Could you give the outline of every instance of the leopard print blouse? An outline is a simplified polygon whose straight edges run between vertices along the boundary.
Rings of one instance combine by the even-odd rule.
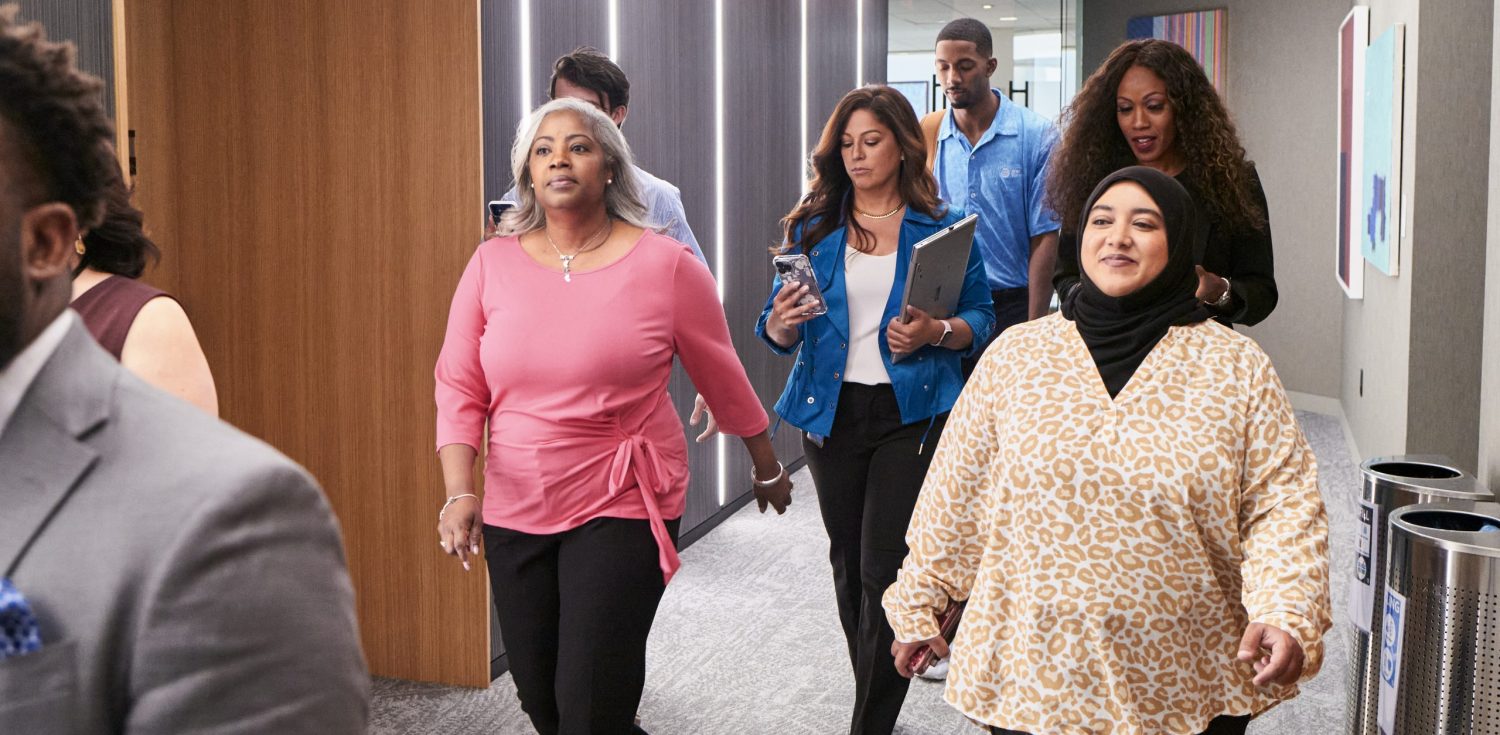
[[[1215,716],[1257,713],[1297,694],[1297,687],[1255,687],[1251,665],[1235,660],[1239,641],[1251,621],[1290,631],[1305,650],[1304,681],[1321,667],[1323,634],[1331,627],[1328,584],[1327,517],[1317,486],[1315,461],[1267,355],[1250,339],[1213,322],[1171,328],[1112,401],[1074,324],[1056,315],[1009,329],[986,353],[951,414],[906,535],[911,553],[882,601],[899,641],[918,641],[938,635],[934,616],[952,600],[970,600],[953,646],[945,700],[976,721],[1040,735],[1188,735],[1201,732]]]

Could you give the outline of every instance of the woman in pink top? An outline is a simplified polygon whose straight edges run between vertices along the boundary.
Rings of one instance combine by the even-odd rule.
[[[752,485],[763,512],[768,503],[783,513],[792,487],[768,440],[767,417],[734,350],[712,276],[687,247],[647,228],[627,143],[609,118],[583,101],[560,99],[538,108],[519,128],[511,159],[521,204],[500,223],[504,236],[482,243],[467,267],[453,299],[444,345],[436,366],[437,444],[449,498],[440,517],[440,543],[467,566],[482,534],[501,631],[522,706],[540,733],[631,733],[644,682],[646,640],[664,586],[679,565],[674,543],[689,477],[683,428],[666,389],[674,356],[679,358],[726,433],[742,436],[754,462]],[[488,427],[483,503],[473,496],[473,465]]]

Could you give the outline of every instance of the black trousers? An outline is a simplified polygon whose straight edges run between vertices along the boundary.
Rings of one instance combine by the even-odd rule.
[[[894,637],[881,604],[882,595],[893,582],[907,551],[905,535],[923,480],[947,414],[939,417],[930,427],[927,419],[903,426],[892,387],[844,383],[839,396],[833,429],[821,447],[804,437],[805,458],[813,479],[828,536],[839,614],[854,671],[856,697],[850,732],[856,735],[890,735],[896,722],[910,681],[897,674],[890,650]]]
[[[1209,728],[1200,735],[1244,735],[1251,718],[1250,716],[1225,716],[1215,717],[1209,724]],[[991,732],[995,735],[1028,735],[1024,732],[995,727],[991,727]]]
[[[642,732],[633,725],[644,687],[646,644],[654,616],[665,587],[656,544],[647,520],[597,518],[575,529],[555,534],[536,535],[488,525],[483,529],[494,600],[509,664],[524,711],[540,735],[623,735]],[[680,519],[666,522],[675,544]]]
[[[971,375],[984,351],[1005,329],[1028,320],[1029,312],[1029,289],[1024,287],[996,290],[991,292],[996,320],[995,326],[989,338],[975,354],[974,358],[965,358],[962,362],[962,368],[965,381]]]

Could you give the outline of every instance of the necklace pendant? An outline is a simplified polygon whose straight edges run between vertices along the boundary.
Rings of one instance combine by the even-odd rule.
[[[571,281],[571,263],[576,254],[572,255],[559,255],[559,258],[562,263],[564,270],[564,281],[570,283]]]

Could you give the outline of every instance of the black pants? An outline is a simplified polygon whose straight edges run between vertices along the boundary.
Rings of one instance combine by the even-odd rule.
[[[1028,320],[1029,314],[1029,289],[1025,287],[996,290],[991,292],[996,320],[995,326],[989,338],[975,354],[974,358],[965,358],[962,362],[962,368],[965,381],[971,375],[984,351],[1005,329]]]
[[[646,642],[664,587],[657,546],[647,520],[600,518],[558,534],[535,535],[487,525],[484,529],[486,556],[502,638],[522,706],[540,735],[621,735],[641,732],[633,723],[644,687]],[[680,519],[666,522],[674,544]]]
[[[1244,735],[1251,718],[1250,716],[1226,716],[1215,717],[1209,724],[1209,728],[1200,735]],[[991,732],[995,735],[1028,735],[1024,732],[995,727],[991,727]]]
[[[839,613],[854,671],[856,697],[850,733],[890,735],[896,723],[909,683],[896,672],[890,650],[894,637],[881,605],[882,594],[894,581],[907,552],[905,534],[927,469],[947,414],[940,417],[930,427],[927,419],[903,426],[894,393],[890,385],[874,386],[844,383],[839,397],[833,430],[820,447],[805,437],[804,448],[828,536]],[[917,452],[927,432],[922,453]]]

